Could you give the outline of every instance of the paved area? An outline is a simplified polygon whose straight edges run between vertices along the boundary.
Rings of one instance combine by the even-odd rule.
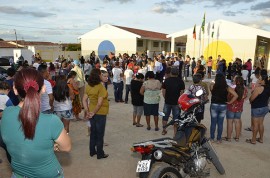
[[[72,151],[69,153],[56,153],[64,170],[65,178],[75,178],[79,177],[84,178],[137,178],[135,171],[137,162],[140,160],[140,155],[132,153],[130,150],[132,143],[152,139],[163,137],[161,131],[157,132],[153,130],[147,132],[145,118],[142,116],[142,123],[144,127],[138,128],[132,125],[132,106],[129,100],[129,104],[115,103],[113,97],[112,85],[109,86],[110,104],[110,112],[107,119],[107,124],[106,128],[105,141],[109,146],[104,147],[105,152],[110,155],[107,159],[97,160],[96,157],[90,157],[88,149],[90,137],[86,136],[87,132],[86,122],[80,121],[71,123],[71,128],[70,135],[72,139]],[[207,165],[211,170],[211,174],[210,178],[269,178],[270,176],[270,130],[270,113],[265,118],[265,138],[263,144],[259,143],[252,145],[245,142],[245,138],[251,138],[251,132],[243,130],[241,137],[239,142],[225,142],[218,144],[214,143],[214,146],[223,165],[226,171],[226,175],[220,176],[212,164]],[[11,170],[2,148],[0,148],[0,158],[4,161],[0,165],[0,178],[9,178],[11,174]],[[243,128],[249,126],[250,122],[250,104],[245,100],[244,111],[242,116]],[[209,137],[210,117],[209,108],[210,104],[206,104],[205,118],[202,122],[208,129],[207,134]],[[173,128],[169,128],[167,136],[173,136]],[[226,130],[226,119],[224,122],[224,137]],[[163,103],[163,98],[160,103],[160,108],[162,111]],[[151,118],[152,129],[154,127],[153,118]],[[161,118],[160,120],[160,129],[161,127]],[[191,83],[189,81],[187,85]]]

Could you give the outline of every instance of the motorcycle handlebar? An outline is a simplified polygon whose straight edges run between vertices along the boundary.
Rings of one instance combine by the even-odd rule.
[[[178,119],[173,120],[173,118],[169,123],[164,126],[163,125],[163,129],[166,129],[168,126],[173,125],[176,123],[180,123],[179,122],[183,123],[186,122]],[[184,112],[183,115],[185,115],[192,112],[195,112],[197,108],[201,105],[207,104],[206,103],[210,100],[205,100],[207,101],[204,101],[199,105],[193,109],[193,111],[188,112]]]

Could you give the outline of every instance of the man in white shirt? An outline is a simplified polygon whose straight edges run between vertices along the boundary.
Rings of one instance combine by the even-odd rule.
[[[123,76],[123,72],[121,68],[119,66],[119,61],[117,61],[115,62],[115,66],[112,70],[113,78],[114,92],[115,102],[124,102],[122,98],[123,92],[123,82],[122,78]]]
[[[36,58],[34,63],[33,64],[33,68],[34,66],[37,71],[41,62],[40,59]]]
[[[129,93],[131,90],[131,81],[133,78],[133,74],[134,74],[132,70],[132,65],[128,65],[128,66],[124,73],[126,84],[126,91],[125,100],[125,104],[129,103],[128,102],[128,97]]]
[[[49,114],[53,112],[53,100],[54,102],[53,92],[51,84],[47,79],[49,78],[49,73],[47,69],[47,65],[41,64],[40,66],[39,64],[38,71],[40,72],[44,79],[45,91],[42,95],[41,93],[41,112],[45,114]]]

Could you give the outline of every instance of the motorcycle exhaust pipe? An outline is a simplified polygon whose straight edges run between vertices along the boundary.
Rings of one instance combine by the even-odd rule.
[[[177,156],[172,156],[167,154],[160,150],[156,150],[153,154],[154,158],[158,161],[161,161],[172,164],[177,165],[181,164],[181,156],[180,154],[176,153],[173,154],[178,154]],[[177,158],[179,158],[180,156],[180,159]]]

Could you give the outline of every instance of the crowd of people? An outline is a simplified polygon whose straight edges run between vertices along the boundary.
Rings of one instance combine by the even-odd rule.
[[[207,60],[202,56],[196,60],[188,55],[184,56],[180,55],[161,54],[155,55],[151,58],[144,54],[138,55],[137,53],[130,56],[126,53],[117,56],[113,53],[108,54],[101,61],[93,51],[86,61],[82,55],[79,60],[65,59],[59,58],[57,63],[44,63],[41,58],[35,56],[33,64],[22,61],[16,66],[9,68],[7,72],[8,78],[0,83],[0,109],[1,123],[0,145],[5,149],[13,171],[13,177],[41,177],[49,172],[52,177],[63,177],[63,171],[55,156],[54,151],[71,151],[71,142],[69,136],[70,130],[69,126],[72,119],[78,121],[83,119],[87,120],[88,135],[90,135],[89,146],[89,155],[92,157],[96,155],[98,159],[103,159],[108,157],[103,148],[107,116],[109,112],[109,103],[118,104],[123,103],[127,104],[131,103],[133,108],[133,115],[132,124],[137,127],[144,127],[141,121],[144,114],[146,121],[146,130],[151,131],[151,115],[154,119],[154,131],[160,131],[159,118],[159,105],[162,104],[163,108],[162,126],[166,125],[170,116],[174,119],[178,118],[181,111],[178,105],[178,98],[187,89],[193,96],[199,89],[204,92],[199,98],[203,101],[210,101],[210,113],[211,117],[210,132],[210,140],[217,143],[224,141],[231,141],[233,125],[235,125],[235,133],[234,140],[239,141],[242,129],[241,115],[243,111],[243,104],[248,95],[251,106],[251,126],[245,130],[252,131],[252,138],[245,141],[252,144],[263,143],[264,128],[263,121],[265,116],[269,111],[270,82],[266,70],[252,65],[251,59],[244,63],[241,59],[237,58],[233,63],[226,64],[226,60],[219,55],[215,62],[216,66],[215,77],[213,81],[205,82],[205,75],[210,81],[214,73],[213,69],[214,59],[210,55]],[[196,118],[199,123],[204,119],[205,107],[202,107],[196,114]],[[107,89],[109,84],[113,85],[114,101],[109,102]],[[226,115],[227,121],[227,132],[225,138],[223,135],[223,123]],[[161,134],[166,135],[168,130],[162,129]],[[193,77],[192,82],[187,84],[189,76]],[[83,110],[84,118],[80,118],[80,114]],[[160,103],[162,96],[165,103]],[[175,125],[174,134],[178,130]],[[125,97],[122,95],[125,88]],[[259,138],[256,137],[259,131]],[[39,146],[39,150],[34,149]],[[33,167],[34,162],[37,166]]]

